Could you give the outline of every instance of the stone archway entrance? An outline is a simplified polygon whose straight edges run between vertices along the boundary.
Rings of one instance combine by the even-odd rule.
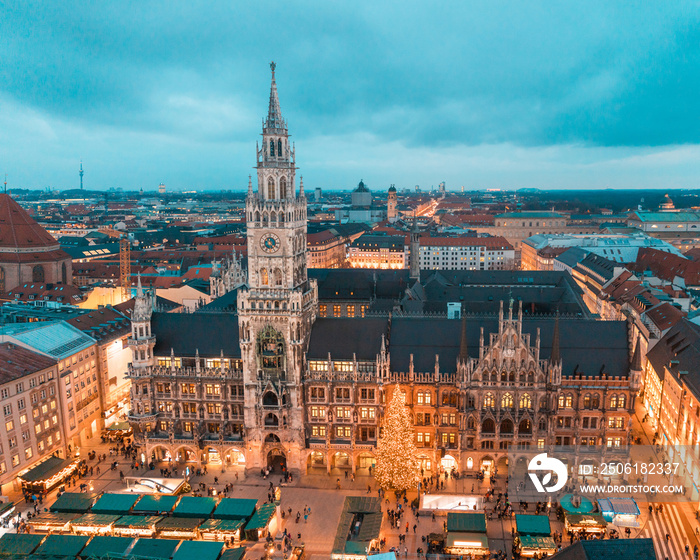
[[[274,473],[278,474],[282,473],[283,467],[287,468],[286,467],[286,456],[283,450],[279,448],[273,448],[268,451],[267,457],[267,465]]]

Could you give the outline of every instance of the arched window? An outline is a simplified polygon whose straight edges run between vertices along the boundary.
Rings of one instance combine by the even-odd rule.
[[[484,408],[494,408],[495,406],[495,399],[493,394],[491,393],[487,393],[484,398],[483,405]]]
[[[259,211],[256,211],[254,217],[254,221],[258,223],[260,222],[260,215]]]
[[[282,284],[282,273],[280,269],[276,268],[274,271],[274,285],[277,286],[281,286]]]
[[[44,273],[44,269],[42,265],[36,265],[33,267],[32,274],[32,281],[34,282],[43,283],[45,278]]]
[[[282,143],[280,138],[278,141],[278,148],[277,152],[280,157],[282,156]]]
[[[467,421],[467,428],[470,429],[474,429],[475,425],[474,417],[470,416]]]
[[[482,433],[495,433],[495,425],[493,420],[489,418],[488,418],[483,421],[482,426]]]
[[[618,406],[618,400],[617,395],[612,395],[610,399],[610,408],[617,408]]]
[[[279,421],[278,416],[272,413],[268,413],[265,417],[264,421],[264,425],[267,426],[279,426]]]
[[[502,396],[501,403],[501,408],[504,408],[509,409],[513,407],[513,398],[511,394],[507,393]]]
[[[545,418],[541,418],[539,422],[539,430],[542,431],[546,431],[547,427],[547,423]]]
[[[598,409],[600,406],[600,397],[598,394],[594,394],[591,399],[591,408],[594,409]]]
[[[4,269],[0,266],[0,292],[4,292],[5,290],[5,273]]]
[[[276,212],[272,211],[270,215],[270,223],[272,226],[276,225],[277,216]]]
[[[274,140],[270,140],[270,156],[273,157],[275,156],[275,145]]]
[[[519,423],[519,427],[518,429],[519,433],[524,434],[531,434],[532,432],[532,425],[529,419],[524,419]]]
[[[513,422],[509,419],[505,419],[501,422],[500,429],[500,433],[507,434],[512,434],[513,432],[513,427],[514,429]]]
[[[61,273],[62,281],[63,284],[67,284],[67,269],[65,261],[64,263],[62,263]]]
[[[268,272],[266,268],[262,268],[260,271],[261,284],[264,285],[268,285],[269,281]]]
[[[532,403],[531,398],[529,394],[523,394],[520,398],[519,404],[519,408],[524,409],[530,409]]]
[[[269,391],[264,394],[263,399],[263,406],[278,406],[278,399],[276,395],[271,391]]]
[[[286,178],[281,176],[280,181],[280,198],[283,199],[287,198],[286,189]]]
[[[590,394],[586,394],[583,399],[583,408],[586,409],[590,409],[591,407],[591,396]]]
[[[619,395],[618,398],[618,408],[624,408],[626,405],[626,399],[625,395]]]
[[[271,199],[275,199],[275,188],[274,179],[270,177],[268,181],[268,194],[267,198],[271,200]]]

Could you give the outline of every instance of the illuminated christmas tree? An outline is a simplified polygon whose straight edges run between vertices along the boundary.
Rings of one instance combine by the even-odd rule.
[[[402,392],[397,383],[390,403],[385,412],[382,424],[382,431],[377,443],[377,457],[375,471],[375,477],[381,487],[387,489],[404,490],[416,487],[419,479],[419,463],[414,442],[414,430],[408,410],[405,404],[405,393]]]

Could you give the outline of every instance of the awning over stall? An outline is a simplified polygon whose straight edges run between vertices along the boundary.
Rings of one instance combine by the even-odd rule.
[[[250,519],[253,515],[258,502],[256,499],[246,499],[222,498],[220,502],[213,514],[213,518],[218,519],[240,520]]]
[[[143,538],[140,538],[129,552],[130,556],[161,560],[169,560],[172,556],[180,541],[176,540]]]
[[[81,515],[76,513],[44,512],[27,520],[27,524],[31,527],[32,531],[41,531],[45,532],[54,531],[67,531],[69,528],[69,523]]]
[[[171,512],[180,498],[179,496],[158,494],[147,494],[142,496],[140,500],[133,507],[133,513],[139,513],[146,514],[150,513],[159,514],[166,514]]]
[[[172,560],[217,560],[224,547],[224,543],[214,542],[192,541],[183,541],[173,556]]]
[[[208,518],[215,509],[217,502],[217,498],[211,497],[203,497],[183,496],[173,511],[173,516],[178,517],[203,518]]]
[[[17,477],[23,487],[29,490],[44,490],[48,491],[61,483],[70,476],[77,470],[80,460],[78,459],[63,459],[55,456],[51,456],[35,466],[25,473]]]
[[[63,493],[54,503],[49,509],[53,512],[76,513],[85,513],[90,510],[97,496],[95,493]]]
[[[135,494],[104,493],[92,507],[92,513],[109,514],[124,515],[128,514],[131,509],[139,499],[140,495]]]
[[[34,553],[37,555],[58,557],[73,558],[79,554],[81,550],[85,547],[90,538],[89,536],[67,535],[48,535],[45,540]]]
[[[94,536],[90,541],[81,554],[81,558],[87,558],[91,557],[100,558],[108,554],[119,555],[124,555],[135,540],[128,537]]]
[[[0,539],[0,557],[17,557],[21,558],[30,554],[35,550],[46,537],[45,535],[22,534],[6,533]]]

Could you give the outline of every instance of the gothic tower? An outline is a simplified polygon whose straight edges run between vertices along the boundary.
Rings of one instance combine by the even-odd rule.
[[[307,209],[302,182],[297,194],[295,186],[295,151],[289,140],[287,125],[281,114],[275,78],[275,64],[271,62],[272,76],[268,115],[263,123],[262,146],[257,148],[257,189],[254,193],[250,180],[246,204],[248,262],[248,282],[238,293],[239,335],[243,362],[245,402],[244,409],[245,437],[248,449],[247,464],[248,468],[258,468],[274,463],[284,462],[290,469],[300,469],[305,459],[303,452],[305,445],[301,383],[303,358],[316,312],[318,296],[316,282],[308,280],[306,264]]]

